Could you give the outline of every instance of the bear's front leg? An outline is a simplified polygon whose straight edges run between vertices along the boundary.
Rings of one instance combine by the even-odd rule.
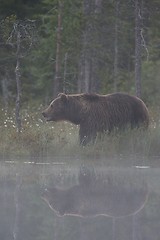
[[[84,146],[88,144],[89,143],[93,143],[95,142],[96,136],[97,135],[95,131],[96,130],[93,130],[89,128],[88,129],[83,127],[84,126],[80,126],[79,134],[80,144],[80,145]]]

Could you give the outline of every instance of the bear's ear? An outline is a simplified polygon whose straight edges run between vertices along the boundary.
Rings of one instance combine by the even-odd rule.
[[[67,98],[68,99],[67,95],[63,93],[59,93],[58,96],[59,97],[60,97],[63,102],[67,102]]]

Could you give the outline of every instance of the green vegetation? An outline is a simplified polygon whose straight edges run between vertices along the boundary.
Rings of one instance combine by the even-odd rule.
[[[19,69],[21,77],[22,89],[22,97],[21,101],[24,103],[35,100],[41,103],[49,100],[53,97],[55,90],[59,92],[63,91],[67,93],[88,91],[92,92],[107,93],[115,91],[125,91],[135,94],[135,7],[135,1],[127,0],[121,1],[117,0],[101,1],[92,2],[94,1],[74,0],[65,1],[63,0],[44,0],[28,1],[20,0],[16,3],[12,0],[8,1],[1,1],[0,6],[0,47],[1,51],[0,66],[0,97],[6,107],[15,101],[16,93],[16,87],[15,74],[17,47],[17,33],[21,32],[20,47],[19,51],[20,64]],[[159,13],[160,5],[158,0],[151,1],[143,1],[141,12],[142,16],[141,31],[141,61],[142,97],[148,105],[157,105],[160,100],[159,75],[159,56],[160,52],[159,43],[159,39],[160,17]],[[20,22],[21,28],[15,28]],[[58,42],[57,35],[57,31],[60,34]],[[13,33],[13,29],[18,31]]]
[[[149,164],[151,165],[156,163],[156,157],[160,155],[160,124],[158,118],[156,122],[152,121],[149,130],[145,132],[139,129],[132,130],[127,130],[121,133],[114,133],[100,137],[98,135],[96,143],[85,147],[79,146],[78,137],[79,127],[66,122],[54,123],[48,123],[42,120],[41,115],[42,106],[37,112],[33,109],[28,109],[22,112],[22,129],[20,133],[17,132],[13,112],[7,112],[3,109],[1,113],[0,130],[1,134],[0,145],[0,158],[6,160],[16,160],[25,161],[26,159],[32,161],[53,161],[53,162],[66,160],[75,162],[87,159],[93,162],[99,159],[98,162],[104,161],[107,165],[117,164],[117,158],[119,164],[134,165],[142,164],[143,158],[144,160],[143,164]]]

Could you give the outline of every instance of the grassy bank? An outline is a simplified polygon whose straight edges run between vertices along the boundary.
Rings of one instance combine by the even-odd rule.
[[[138,130],[131,131],[129,130],[119,134],[112,134],[109,136],[105,136],[102,140],[97,139],[96,143],[93,145],[85,147],[80,147],[78,143],[78,127],[67,122],[57,123],[47,123],[41,119],[41,108],[37,111],[27,109],[22,111],[22,129],[21,133],[18,133],[15,125],[15,118],[13,112],[7,112],[2,109],[0,115],[1,115],[0,124],[0,160],[10,160],[14,159],[18,160],[29,159],[41,161],[52,160],[56,158],[67,158],[78,159],[85,158],[93,160],[100,159],[108,159],[112,158],[127,159],[129,158],[134,159],[136,165],[135,159],[143,158],[146,159],[153,158],[157,160],[160,155],[160,129],[159,118],[154,118],[157,120],[152,122],[149,131],[145,132]]]

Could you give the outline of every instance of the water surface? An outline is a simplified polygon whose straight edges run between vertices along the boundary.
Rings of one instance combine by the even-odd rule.
[[[159,240],[160,212],[160,169],[144,165],[124,167],[109,167],[102,164],[98,165],[92,164],[74,164],[74,166],[61,158],[61,161],[55,162],[37,162],[26,161],[21,163],[12,161],[1,162],[0,167],[0,239],[7,240],[13,239],[22,240],[43,240],[58,240],[67,239],[71,240],[100,239],[113,239],[119,240],[132,239]]]

